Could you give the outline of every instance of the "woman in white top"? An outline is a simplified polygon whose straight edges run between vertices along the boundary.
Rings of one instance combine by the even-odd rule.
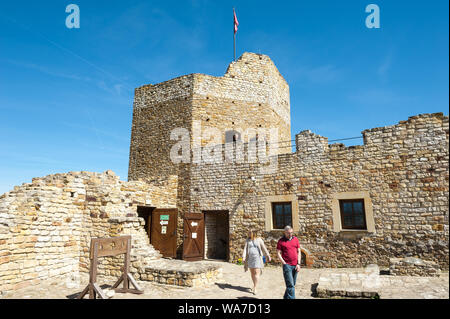
[[[262,239],[257,236],[257,231],[249,230],[247,239],[245,243],[243,255],[244,268],[246,272],[248,268],[250,271],[253,283],[253,288],[252,290],[253,294],[256,294],[256,289],[260,274],[262,273],[262,269],[264,266],[263,257],[263,253],[267,257],[269,262],[272,260],[267,249]]]

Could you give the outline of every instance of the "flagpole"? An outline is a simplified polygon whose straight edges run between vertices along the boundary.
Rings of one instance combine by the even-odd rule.
[[[233,44],[234,52],[234,61],[236,61],[236,34],[234,34],[234,46]]]
[[[233,35],[234,33],[233,47],[234,57],[234,61],[236,61],[236,40],[235,23],[235,8],[233,8]]]

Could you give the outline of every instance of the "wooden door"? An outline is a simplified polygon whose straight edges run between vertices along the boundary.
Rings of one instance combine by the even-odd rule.
[[[196,213],[194,214],[184,214],[184,230],[183,253],[183,259],[190,261],[202,260],[204,257],[204,213]]]
[[[156,208],[152,213],[151,224],[151,244],[165,257],[169,257],[176,258],[176,240],[177,218],[177,209],[160,209]]]

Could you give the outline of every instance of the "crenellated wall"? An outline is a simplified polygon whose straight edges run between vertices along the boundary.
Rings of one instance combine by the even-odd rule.
[[[278,141],[291,141],[290,124],[290,106],[289,87],[272,61],[268,56],[245,52],[236,62],[231,63],[223,77],[217,77],[195,73],[193,108],[193,121],[198,121],[202,126],[218,128],[222,134],[228,130],[235,130],[245,133],[245,129],[272,128],[278,128]],[[290,147],[277,149],[281,153],[290,152]],[[245,142],[254,137],[254,133],[246,137]],[[203,139],[201,144],[205,145],[207,140]],[[223,135],[221,143],[225,142]]]
[[[177,140],[171,140],[170,135],[173,129],[178,128],[186,129],[190,133],[189,140],[192,146],[206,145],[210,140],[205,131],[209,128],[217,129],[220,135],[220,143],[225,142],[225,132],[229,130],[266,129],[277,128],[279,141],[291,141],[289,86],[281,75],[272,61],[268,56],[246,52],[237,61],[230,64],[224,76],[218,77],[201,74],[190,74],[153,85],[146,85],[136,89],[133,110],[133,121],[130,147],[129,180],[142,180],[151,181],[165,179],[172,175],[181,175],[177,165],[170,160],[170,150]],[[281,153],[290,152],[290,147],[276,149]],[[198,138],[194,138],[198,126],[200,131]],[[248,138],[254,137],[255,133],[251,133]]]
[[[277,156],[278,167],[275,173],[261,174],[257,163],[191,165],[191,201],[190,212],[200,212],[204,210],[228,210],[230,214],[230,260],[237,260],[240,255],[248,227],[261,230],[274,257],[276,242],[283,233],[277,230],[266,231],[267,216],[266,204],[268,197],[294,198],[298,207],[298,225],[294,225],[302,243],[314,257],[316,267],[358,267],[373,263],[388,266],[390,257],[414,256],[439,263],[441,267],[448,268],[448,193],[449,189],[448,152],[448,117],[441,113],[416,115],[395,125],[362,131],[365,145],[346,147],[342,144],[328,145],[328,139],[305,130],[296,135],[296,152]],[[373,228],[366,231],[350,231],[340,230],[339,219],[335,206],[339,198],[365,198],[373,223]]]

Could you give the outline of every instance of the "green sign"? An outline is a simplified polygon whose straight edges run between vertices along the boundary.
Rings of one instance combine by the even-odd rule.
[[[160,215],[160,220],[169,220],[169,215]]]

